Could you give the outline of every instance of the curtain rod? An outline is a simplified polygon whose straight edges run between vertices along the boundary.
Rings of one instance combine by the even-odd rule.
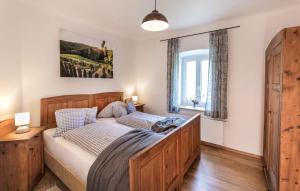
[[[188,35],[181,36],[175,37],[173,37],[177,39],[182,38],[189,37],[198,35],[205,34],[217,31],[224,30],[226,30],[238,28],[241,26],[234,26],[232,27],[225,28],[209,31],[197,33],[192,34]],[[169,40],[173,38],[169,38],[169,39],[160,40],[160,42],[168,41]]]

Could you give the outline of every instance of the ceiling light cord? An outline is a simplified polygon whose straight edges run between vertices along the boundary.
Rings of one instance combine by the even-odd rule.
[[[156,0],[155,1],[155,9],[153,10],[157,11],[156,10],[157,5]]]

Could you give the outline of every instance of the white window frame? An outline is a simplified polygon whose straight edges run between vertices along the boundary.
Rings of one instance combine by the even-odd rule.
[[[186,87],[183,86],[184,81],[186,78],[186,72],[185,74],[186,67],[186,63],[190,61],[196,61],[196,88],[195,97],[200,99],[201,97],[201,84],[202,86],[201,79],[201,74],[202,62],[209,59],[209,50],[207,49],[198,49],[200,50],[196,50],[181,52],[179,55],[180,62],[179,73],[179,85],[178,98],[179,104],[181,108],[192,108],[193,104],[187,100],[185,99],[185,95]],[[204,109],[203,105],[202,107],[198,105],[199,106],[195,109],[204,110]],[[203,102],[203,100],[200,101]]]

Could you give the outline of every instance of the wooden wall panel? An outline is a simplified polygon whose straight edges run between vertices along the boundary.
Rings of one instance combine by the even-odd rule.
[[[192,143],[193,153],[197,155],[198,153],[199,155],[200,149],[200,143],[201,139],[200,130],[201,129],[200,124],[201,126],[200,121],[200,119],[196,119],[194,122],[193,128],[192,131],[193,136],[192,139],[193,140]]]
[[[156,155],[156,156],[141,168],[141,172],[140,176],[141,182],[140,184],[141,186],[139,190],[144,191],[156,191],[161,190],[162,187],[163,189],[163,167],[162,163],[163,165],[162,159],[163,161],[163,154],[161,151],[160,153]]]
[[[165,146],[164,153],[164,179],[165,184],[164,186],[166,189],[167,190],[178,177],[180,172],[179,171],[179,141],[180,140],[176,139],[174,141]]]
[[[181,161],[183,168],[183,174],[185,174],[189,167],[191,158],[193,153],[192,143],[193,139],[193,136],[192,131],[193,125],[190,123],[189,123],[186,128],[182,129],[181,136]]]

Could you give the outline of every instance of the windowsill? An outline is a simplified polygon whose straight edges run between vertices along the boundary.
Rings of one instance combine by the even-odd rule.
[[[199,107],[187,106],[179,106],[181,110],[182,109],[191,110],[195,111],[199,111],[204,112],[204,108]]]

